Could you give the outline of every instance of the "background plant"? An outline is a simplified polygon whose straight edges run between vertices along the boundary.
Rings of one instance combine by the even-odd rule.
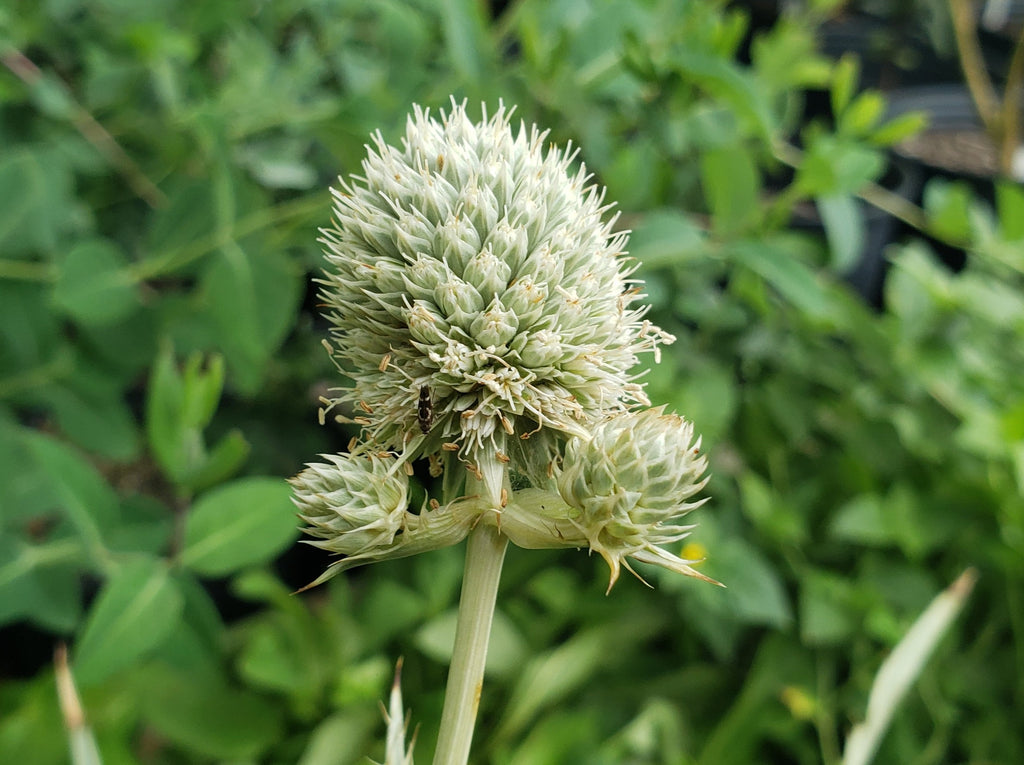
[[[335,377],[322,349],[308,276],[321,266],[314,233],[329,207],[325,186],[356,168],[371,129],[394,138],[411,102],[442,105],[449,94],[517,104],[524,119],[553,127],[559,144],[571,138],[623,211],[658,323],[680,339],[649,376],[649,397],[693,418],[710,453],[715,489],[694,538],[710,556],[702,571],[730,588],[692,587],[650,571],[655,591],[625,580],[606,598],[603,562],[568,553],[510,550],[492,644],[480,760],[493,763],[834,761],[883,657],[933,596],[970,564],[981,574],[968,610],[903,707],[877,761],[1021,761],[1021,702],[1024,440],[1022,248],[1024,193],[1006,183],[987,201],[961,186],[933,185],[918,221],[934,239],[912,238],[893,249],[883,311],[866,306],[841,280],[857,253],[864,209],[855,201],[886,169],[885,145],[914,126],[883,123],[883,98],[856,89],[856,65],[814,55],[814,33],[829,3],[786,16],[751,38],[746,12],[718,2],[515,3],[494,19],[473,2],[135,4],[109,1],[8,4],[0,13],[0,597],[6,651],[0,697],[0,760],[39,763],[67,761],[49,653],[64,638],[104,762],[354,762],[384,753],[376,702],[388,694],[395,656],[404,655],[403,690],[426,753],[437,725],[463,551],[455,548],[350,573],[303,597],[288,594],[323,569],[314,549],[279,557],[297,535],[283,480],[314,453],[342,451],[352,433],[316,425],[315,407]],[[954,274],[933,256],[937,238],[967,243],[966,268]],[[790,229],[791,215],[811,202],[820,210],[825,236]],[[807,121],[801,93],[825,89],[834,117]]]

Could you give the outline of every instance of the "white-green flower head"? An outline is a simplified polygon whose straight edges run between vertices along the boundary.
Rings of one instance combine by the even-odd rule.
[[[470,529],[475,516],[460,512],[424,509],[418,514],[408,511],[409,480],[399,461],[386,455],[345,454],[341,455],[322,455],[329,462],[308,464],[304,471],[290,480],[293,491],[293,501],[299,510],[299,516],[309,525],[303,530],[314,539],[310,544],[346,557],[332,564],[325,573],[308,587],[314,586],[351,567],[384,559],[398,558],[454,544],[462,540]]]
[[[355,382],[331,402],[357,404],[367,443],[404,452],[421,433],[429,433],[424,449],[453,444],[473,463],[481,449],[509,453],[503,445],[541,431],[586,437],[593,421],[647,400],[630,371],[640,354],[673,339],[643,319],[646,307],[633,305],[641,297],[625,255],[626,234],[613,232],[614,217],[584,168],[573,169],[576,151],[542,146],[547,133],[533,127],[510,125],[511,111],[501,105],[493,115],[475,123],[454,99],[450,110],[435,116],[416,106],[399,147],[387,144],[378,132],[358,175],[335,190],[334,225],[322,231],[328,265],[322,292],[333,327],[333,355],[341,370]]]
[[[574,439],[567,445],[561,468],[556,477],[558,491],[565,503],[576,511],[567,514],[567,519],[584,538],[591,549],[604,557],[611,570],[610,588],[618,578],[622,565],[629,569],[627,557],[669,568],[685,575],[708,579],[690,566],[696,561],[683,560],[663,549],[664,545],[677,544],[695,527],[680,524],[681,518],[707,500],[688,501],[706,485],[707,479],[702,477],[707,465],[706,457],[700,454],[700,440],[695,438],[692,423],[658,408],[612,416],[596,425],[591,439]]]

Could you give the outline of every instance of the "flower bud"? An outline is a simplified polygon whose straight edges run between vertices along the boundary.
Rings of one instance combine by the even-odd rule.
[[[558,334],[549,330],[540,330],[531,334],[528,338],[521,353],[524,363],[536,368],[545,368],[553,365],[560,361],[564,352]]]
[[[424,300],[416,300],[405,312],[405,317],[411,336],[417,341],[426,345],[437,345],[444,344],[449,329],[449,325],[432,304]]]
[[[450,212],[438,225],[435,234],[435,252],[437,257],[446,262],[455,272],[461,272],[473,256],[480,250],[481,244],[480,237],[473,225],[465,216]]]
[[[482,297],[474,286],[451,273],[445,280],[438,282],[433,293],[434,301],[450,320],[455,318],[454,323],[462,325],[463,317],[475,316],[484,308],[484,302]]]
[[[516,279],[501,297],[502,302],[517,318],[519,327],[524,329],[532,326],[542,316],[545,309],[547,294],[547,285],[543,283],[538,283],[528,274]]]
[[[488,309],[476,317],[471,324],[470,333],[481,348],[488,348],[502,346],[515,337],[519,325],[515,313],[504,308],[499,300],[495,298]]]
[[[527,231],[524,227],[511,224],[504,218],[493,229],[487,241],[488,246],[495,252],[503,252],[503,259],[510,267],[512,273],[518,272],[526,255],[529,242]]]
[[[512,272],[510,264],[503,260],[498,258],[491,246],[488,244],[470,260],[466,267],[463,277],[478,290],[481,295],[488,301],[496,295],[502,294],[507,288]]]

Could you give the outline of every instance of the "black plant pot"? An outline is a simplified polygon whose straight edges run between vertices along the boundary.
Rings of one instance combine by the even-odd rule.
[[[935,176],[968,180],[982,192],[991,189],[992,179],[998,175],[998,151],[989,139],[967,88],[959,84],[945,84],[899,90],[888,93],[888,117],[893,118],[909,112],[924,112],[928,117],[928,126],[917,135],[898,145],[892,150],[905,161],[919,166],[927,178]]]
[[[924,112],[928,118],[928,126],[917,135],[893,147],[893,155],[920,178],[919,187],[910,200],[920,205],[923,190],[932,179],[966,182],[979,198],[993,202],[995,195],[995,181],[999,176],[998,149],[988,137],[967,87],[960,84],[947,84],[900,90],[889,94],[888,118],[911,112]],[[967,254],[961,249],[925,236],[941,260],[954,271],[961,270]]]

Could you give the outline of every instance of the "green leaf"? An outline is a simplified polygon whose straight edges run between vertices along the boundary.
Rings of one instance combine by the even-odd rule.
[[[202,281],[210,318],[217,331],[217,348],[222,350],[234,374],[234,384],[243,391],[252,392],[258,388],[266,364],[296,320],[298,303],[302,293],[302,276],[294,263],[285,253],[254,245],[245,249],[235,246],[225,247],[211,260]]]
[[[1024,189],[1020,184],[1007,181],[1002,181],[996,183],[996,201],[1001,235],[1005,240],[1013,242],[1024,239]]]
[[[375,581],[367,593],[365,610],[361,616],[360,625],[368,644],[378,645],[398,635],[405,634],[423,619],[428,605],[423,595],[417,590],[392,580],[380,578]]]
[[[81,545],[73,539],[62,539],[35,546],[16,538],[12,533],[0,534],[0,625],[24,619],[56,632],[71,632],[77,625],[81,616],[80,575],[80,560],[83,556]]]
[[[704,233],[692,219],[683,213],[675,210],[656,210],[646,214],[634,225],[629,244],[630,255],[635,258],[647,268],[653,268],[683,264],[705,253],[706,239]]]
[[[182,378],[175,365],[173,349],[169,343],[164,343],[153,364],[147,388],[146,413],[146,429],[148,444],[158,464],[168,476],[177,481],[187,474],[190,468],[190,444],[186,444],[183,432],[182,413],[184,406],[184,394]]]
[[[744,765],[762,761],[764,751],[758,746],[775,737],[776,731],[791,729],[795,723],[791,715],[779,701],[780,693],[787,687],[814,687],[816,672],[812,653],[806,650],[792,635],[778,632],[768,634],[758,643],[754,660],[744,669],[741,692],[730,691],[729,698],[734,700],[727,713],[718,715],[715,727],[696,761],[710,765]]]
[[[875,91],[864,91],[857,96],[839,118],[839,131],[854,136],[862,136],[875,127],[885,111],[885,101],[882,95]]]
[[[224,481],[239,470],[250,454],[250,445],[240,431],[232,430],[219,441],[210,452],[203,466],[194,473],[188,480],[189,487],[196,491],[201,491]]]
[[[799,609],[800,613],[800,632],[803,643],[809,646],[838,645],[855,632],[863,615],[854,606],[855,595],[853,583],[830,572],[807,570],[800,575]]]
[[[256,759],[260,753],[281,739],[283,725],[283,706],[246,691],[229,686],[217,676],[206,672],[185,672],[165,666],[152,665],[134,674],[142,718],[159,733],[179,745],[209,758],[240,761]]]
[[[828,295],[811,270],[804,264],[769,240],[755,241],[734,242],[728,250],[737,262],[757,273],[810,318],[821,319],[829,315],[830,308]]]
[[[585,709],[563,709],[553,710],[539,719],[515,746],[515,754],[511,759],[503,760],[508,765],[560,765],[580,761],[576,759],[581,752],[590,751],[608,732],[598,710],[592,706]],[[587,758],[587,762],[613,763],[626,762],[662,762],[658,760],[646,760],[639,757],[632,746],[629,757],[621,759],[611,759],[606,756],[596,756],[592,759]]]
[[[50,473],[27,448],[27,444],[23,437],[31,431],[16,421],[10,412],[0,405],[0,474],[5,478],[0,483],[0,538],[6,533],[16,533],[30,525],[41,516],[53,512],[55,501]]]
[[[701,572],[726,585],[726,589],[702,594],[719,601],[721,610],[742,624],[758,624],[781,628],[788,626],[792,619],[790,603],[779,574],[762,554],[739,537],[732,540],[721,540],[717,543],[709,543],[707,560],[701,564]]]
[[[701,180],[716,231],[722,234],[731,234],[754,224],[759,216],[759,201],[760,179],[754,162],[748,150],[742,144],[715,149],[705,152],[701,159]]]
[[[335,765],[358,762],[368,741],[379,725],[378,715],[368,711],[353,710],[345,712],[339,712],[324,720],[311,732],[309,741],[297,765]]]
[[[892,313],[900,319],[900,330],[905,336],[913,338],[929,330],[942,312],[944,303],[948,301],[952,289],[949,275],[938,266],[933,252],[922,243],[918,242],[894,249],[891,257],[894,266],[885,282],[885,300]]]
[[[845,194],[817,198],[816,204],[823,223],[831,254],[831,265],[834,270],[841,273],[849,270],[857,263],[864,250],[865,227],[861,208],[858,202],[853,196]]]
[[[248,444],[239,432],[233,430],[221,440],[211,454],[207,452],[202,430],[211,420],[219,403],[224,379],[224,365],[220,356],[212,355],[205,360],[199,353],[193,354],[187,361],[182,372],[178,372],[170,344],[164,344],[151,370],[146,412],[147,439],[157,461],[168,476],[176,483],[193,491],[207,487],[224,479],[238,468],[248,453]]]
[[[889,146],[900,142],[916,134],[925,128],[928,123],[928,114],[924,112],[907,112],[896,117],[883,124],[870,134],[870,139],[876,144],[883,146]]]
[[[486,62],[485,53],[492,48],[487,38],[481,4],[472,0],[442,0],[440,11],[447,53],[454,69],[463,81],[473,84],[481,83],[484,78]]]
[[[816,197],[840,194],[855,194],[867,183],[877,179],[885,167],[885,161],[880,151],[855,140],[840,138],[828,135],[807,135],[808,146],[794,182],[796,189],[805,194]]]
[[[293,700],[297,697],[313,695],[318,688],[318,678],[312,676],[310,671],[314,665],[309,661],[310,657],[301,655],[296,651],[298,647],[290,637],[290,631],[269,620],[263,620],[252,625],[246,630],[245,643],[239,656],[238,667],[240,674],[248,684],[288,694]]]
[[[738,403],[736,380],[732,370],[713,361],[682,369],[665,360],[654,370],[664,373],[651,379],[649,394],[656,403],[668,403],[675,412],[693,421],[705,444],[709,446],[719,442],[729,431]],[[661,384],[657,387],[653,387],[656,381]]]
[[[176,587],[183,597],[184,603],[181,614],[173,628],[153,651],[150,661],[188,672],[200,672],[221,678],[226,676],[228,669],[225,665],[225,649],[229,636],[210,593],[192,574],[179,568],[171,572]]]
[[[96,239],[79,243],[70,250],[60,268],[54,290],[54,300],[56,305],[74,319],[84,324],[101,326],[122,320],[140,306],[132,272],[128,268],[128,260],[112,241]]]
[[[49,486],[55,504],[68,520],[96,564],[107,557],[104,534],[117,525],[119,518],[119,498],[91,464],[70,447],[41,433],[25,430],[22,434],[26,448],[35,459],[38,466],[49,478]]]
[[[836,64],[832,73],[832,82],[830,95],[833,115],[841,116],[846,109],[856,88],[859,77],[859,61],[853,54],[845,53]]]
[[[664,198],[665,188],[670,179],[662,162],[663,150],[649,137],[642,136],[616,150],[611,161],[602,168],[602,177],[608,188],[609,192],[621,207],[628,209],[642,209],[657,204],[658,200]]]
[[[495,610],[486,664],[486,670],[489,675],[495,677],[513,677],[528,657],[528,649],[525,639],[512,621],[499,610]],[[443,664],[450,663],[454,643],[456,624],[458,614],[457,609],[452,609],[429,620],[418,629],[414,637],[415,646],[426,655]]]
[[[290,501],[290,488],[283,480],[272,478],[244,478],[204,493],[193,505],[186,520],[184,548],[181,557],[182,564],[202,575],[216,577],[225,576],[247,566],[259,564],[268,561],[292,543],[298,535],[295,511]]]
[[[185,427],[198,430],[205,428],[211,421],[219,403],[223,388],[225,372],[223,358],[218,354],[211,354],[205,361],[200,354],[196,353],[190,356],[185,365],[182,374],[182,422]]]
[[[394,668],[392,664],[379,654],[362,661],[346,664],[344,672],[335,684],[330,695],[330,701],[333,707],[348,708],[362,708],[381,699],[393,678]]]
[[[731,61],[686,47],[677,47],[673,52],[673,60],[684,79],[694,82],[716,98],[727,102],[765,141],[771,141],[776,126],[767,95],[752,76]]]
[[[74,665],[76,678],[81,685],[93,684],[132,664],[156,647],[172,630],[183,610],[183,597],[170,577],[166,565],[157,559],[140,557],[120,567],[106,583],[92,607],[80,638],[76,643]]]
[[[884,545],[892,542],[893,534],[886,521],[880,499],[876,494],[862,494],[849,501],[837,510],[830,525],[830,533],[836,538],[868,545]]]
[[[39,672],[33,678],[25,680],[5,680],[3,691],[4,714],[0,719],[0,753],[5,763],[30,763],[34,765],[69,765],[68,738],[64,735],[54,733],[65,728],[54,685],[54,676],[52,672]]]
[[[61,431],[70,439],[91,452],[119,461],[129,461],[139,454],[140,440],[134,415],[124,400],[115,380],[107,381],[107,390],[97,390],[95,385],[88,389],[83,384],[83,376],[95,371],[90,369],[69,382],[76,387],[59,384],[50,387],[44,393]]]
[[[185,174],[177,174],[167,190],[169,203],[153,212],[147,228],[148,241],[142,252],[150,258],[161,256],[173,262],[179,259],[184,263],[190,262],[188,258],[180,257],[188,246],[205,240],[211,242],[216,225],[215,216],[215,204],[210,178],[190,178]]]
[[[970,241],[971,236],[971,215],[970,208],[973,196],[969,185],[965,182],[949,182],[936,177],[926,184],[923,197],[923,205],[928,218],[929,229],[938,237],[949,241],[960,242]]]
[[[8,257],[39,251],[48,252],[56,248],[59,236],[67,229],[72,218],[68,213],[73,206],[71,170],[66,159],[57,150],[18,149],[6,145],[0,163],[0,250]]]
[[[807,536],[806,519],[793,498],[782,495],[772,487],[768,481],[752,470],[748,470],[738,477],[738,484],[744,513],[767,539],[786,545],[798,545],[806,542]]]
[[[517,736],[540,711],[555,704],[577,690],[598,667],[606,664],[616,647],[621,648],[615,634],[619,624],[611,626],[603,625],[578,632],[556,647],[533,657],[523,666],[513,690],[500,725],[493,738],[499,741]]]

